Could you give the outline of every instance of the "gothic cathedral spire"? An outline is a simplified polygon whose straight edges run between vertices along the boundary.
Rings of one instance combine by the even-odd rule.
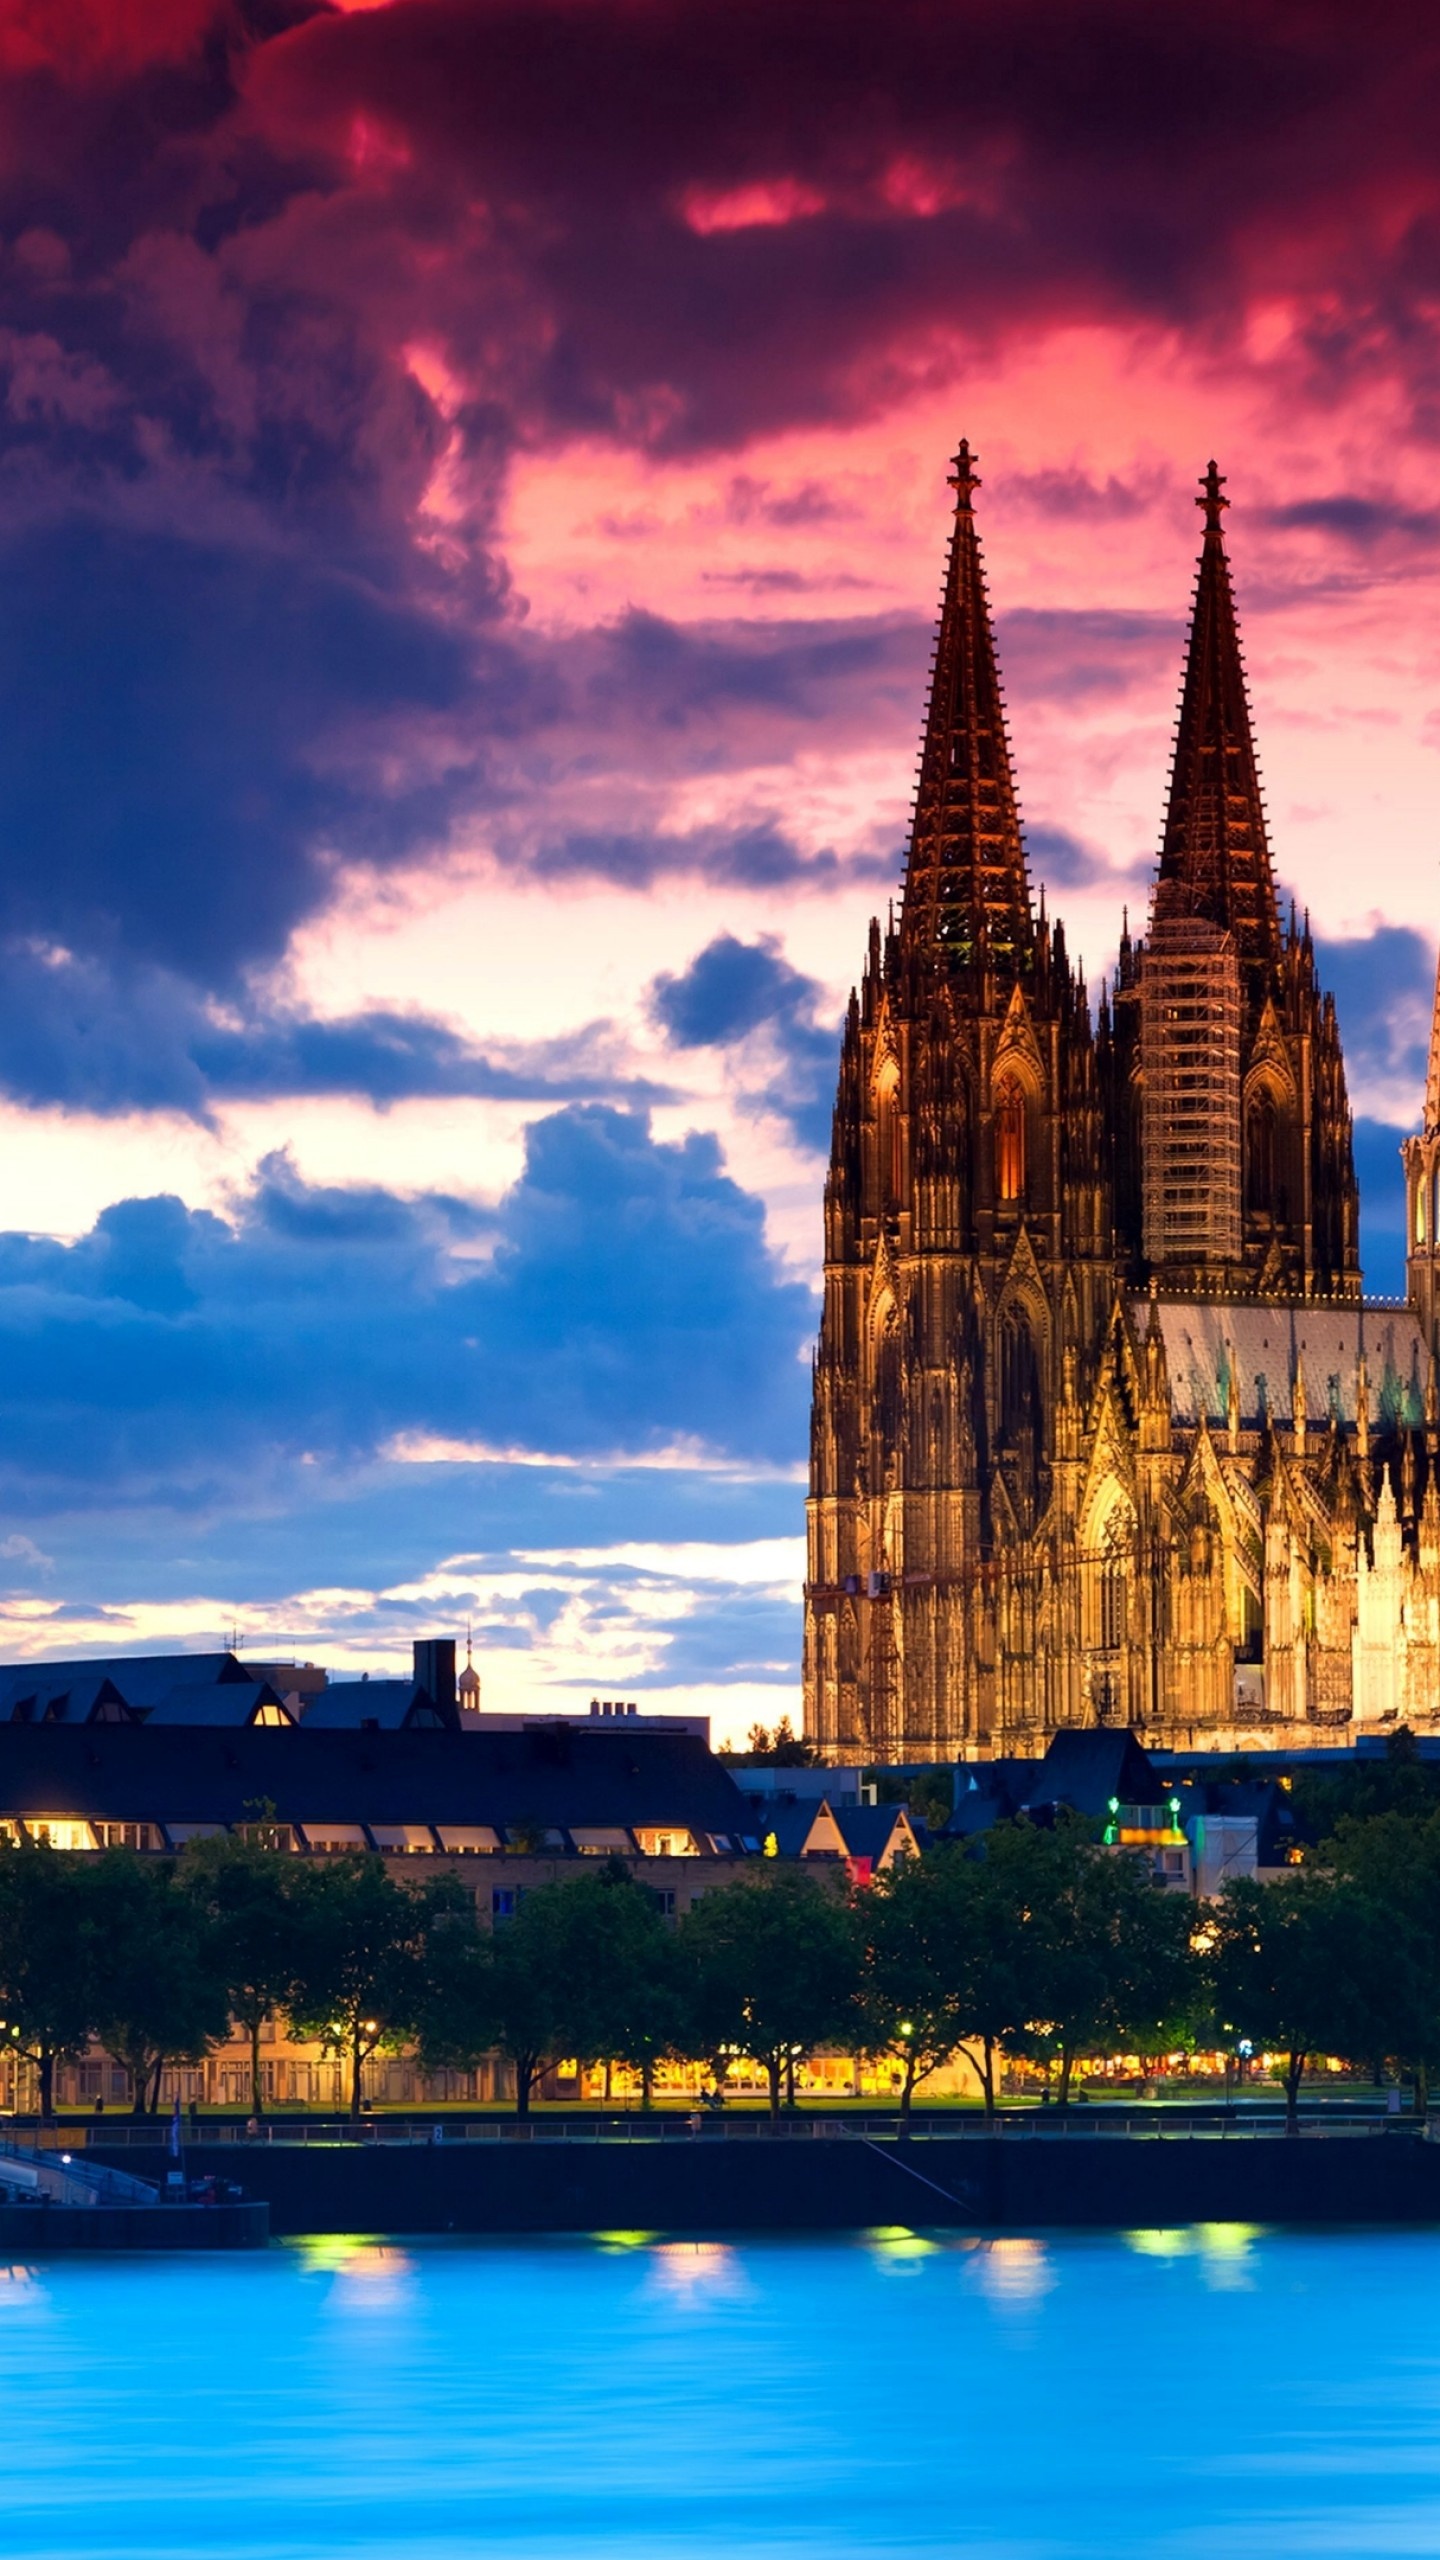
[[[1334,1007],[1318,986],[1309,929],[1282,932],[1222,523],[1224,482],[1212,459],[1200,486],[1204,525],[1162,846],[1147,936],[1116,996],[1129,1090],[1112,1070],[1112,1110],[1121,1175],[1122,1241],[1132,1274],[1154,1274],[1170,1296],[1227,1288],[1242,1296],[1358,1297],[1358,1214],[1349,1108]],[[1133,1178],[1137,1122],[1140,1179]],[[1137,1190],[1142,1232],[1133,1232]]]
[[[903,901],[901,938],[909,953],[944,956],[952,969],[987,968],[1002,981],[1014,981],[1032,964],[1034,931],[1029,886],[998,665],[973,504],[979,482],[969,444],[962,440],[949,477],[956,504],[933,667]]]
[[[1222,534],[1223,478],[1211,460],[1198,501],[1205,519],[1153,915],[1155,924],[1200,917],[1233,937],[1241,968],[1279,963],[1281,932],[1229,567]]]

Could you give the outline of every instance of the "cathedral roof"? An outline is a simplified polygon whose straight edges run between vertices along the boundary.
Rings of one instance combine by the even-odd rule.
[[[973,505],[973,492],[979,485],[969,445],[962,441],[950,477],[957,503],[931,681],[903,902],[901,936],[906,946],[944,954],[956,967],[989,966],[1002,978],[1018,976],[1029,965],[1033,939],[1030,893],[997,658]]]
[[[1281,932],[1233,593],[1221,526],[1223,480],[1212,460],[1201,488],[1205,519],[1153,914],[1156,925],[1198,916],[1233,934],[1242,963],[1274,963],[1281,954]]]
[[[1203,1411],[1217,1427],[1226,1423],[1231,1373],[1236,1375],[1241,1423],[1249,1430],[1265,1415],[1288,1422],[1297,1365],[1302,1362],[1310,1426],[1323,1431],[1333,1409],[1349,1424],[1356,1420],[1359,1361],[1365,1357],[1371,1421],[1421,1420],[1428,1354],[1418,1316],[1410,1306],[1222,1299],[1161,1300],[1157,1302],[1175,1417],[1181,1424],[1197,1422]],[[1149,1315],[1149,1301],[1137,1296],[1130,1301],[1137,1326]]]

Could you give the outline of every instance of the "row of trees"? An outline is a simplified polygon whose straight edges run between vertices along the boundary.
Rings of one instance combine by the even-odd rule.
[[[701,1895],[676,1929],[618,1859],[532,1891],[493,1932],[478,1922],[471,1893],[449,1872],[411,1884],[366,1855],[305,1862],[275,1846],[265,1829],[194,1843],[174,1860],[117,1850],[81,1857],[26,1843],[0,1847],[0,2003],[6,2037],[36,2064],[43,2112],[53,2111],[55,2065],[98,2041],[131,2073],[137,2113],[153,2111],[165,2063],[199,2058],[237,2024],[250,2039],[254,2104],[261,2107],[260,2031],[273,2017],[346,2059],[351,2110],[360,2111],[362,2066],[374,2051],[414,2049],[425,2068],[467,2067],[496,2050],[511,2061],[522,2114],[546,2068],[562,2057],[629,2064],[649,2096],[657,2063],[675,2055],[706,2062],[719,2085],[738,2054],[764,2069],[772,2111],[793,2096],[796,2062],[819,2047],[891,2058],[906,2112],[918,2087],[947,2059],[965,2055],[992,2111],[1000,2050],[1047,2064],[1063,2104],[1079,2057],[1251,2044],[1282,2055],[1292,2112],[1308,2057],[1399,2063],[1425,2091],[1440,2043],[1440,1811],[1341,1821],[1321,1863],[1275,1886],[1240,1880],[1212,1907],[1156,1891],[1141,1860],[1098,1849],[1083,1823],[1013,1824],[896,1867],[869,1890],[846,1896],[834,1879],[772,1865]]]

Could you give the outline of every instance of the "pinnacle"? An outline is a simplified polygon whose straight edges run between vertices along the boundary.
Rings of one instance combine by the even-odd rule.
[[[1280,923],[1229,567],[1222,535],[1223,479],[1212,462],[1201,486],[1206,528],[1197,577],[1154,909],[1155,921],[1199,916],[1233,934],[1243,964],[1275,964],[1281,952]]]
[[[927,949],[956,969],[986,968],[1004,982],[1017,978],[1031,963],[1034,930],[1029,885],[996,651],[973,507],[973,495],[980,482],[969,443],[962,440],[949,476],[956,503],[922,748],[901,918],[902,941],[912,950]]]

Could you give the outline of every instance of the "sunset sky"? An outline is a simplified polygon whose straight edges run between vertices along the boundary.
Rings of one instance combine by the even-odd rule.
[[[404,0],[347,10],[283,0],[0,0],[0,1633],[6,1653],[217,1641],[399,1668],[413,1633],[466,1627],[493,1706],[626,1694],[709,1711],[723,1732],[796,1711],[809,1350],[836,1028],[872,912],[897,888],[956,441],[969,435],[1033,869],[1099,993],[1126,905],[1144,917],[1209,457],[1219,461],[1279,878],[1310,911],[1347,1049],[1371,1289],[1401,1285],[1397,1140],[1419,1108],[1435,961],[1440,707],[1440,27],[1419,7],[804,0]]]

